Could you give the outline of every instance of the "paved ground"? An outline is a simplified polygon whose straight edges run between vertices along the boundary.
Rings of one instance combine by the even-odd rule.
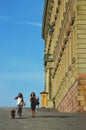
[[[28,108],[24,108],[23,111],[23,116],[20,120],[16,115],[16,118],[15,119],[11,119],[10,116],[10,109],[8,108],[0,108],[0,130],[86,130],[86,113],[60,113],[58,112],[47,108],[41,109],[36,110],[36,117],[34,118],[31,117],[31,110]]]

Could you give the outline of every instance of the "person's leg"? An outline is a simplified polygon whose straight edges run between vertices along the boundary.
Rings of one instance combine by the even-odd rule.
[[[35,117],[35,112],[36,111],[32,110],[32,117]]]
[[[22,108],[24,107],[20,106],[20,117],[22,117]]]
[[[35,111],[33,106],[32,111],[32,117],[36,116],[35,115]]]
[[[36,105],[32,104],[31,107],[32,113],[32,117],[36,116],[35,115],[35,113]]]
[[[19,115],[19,104],[17,107],[17,115]]]
[[[33,116],[33,109],[32,111],[32,118]]]
[[[18,107],[18,113],[19,117],[22,117],[22,106],[20,104]]]

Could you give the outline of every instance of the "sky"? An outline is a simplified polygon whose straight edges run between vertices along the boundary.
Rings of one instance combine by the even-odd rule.
[[[37,97],[39,97],[41,103],[41,97],[40,92],[44,91],[44,58],[44,41],[42,38],[42,24],[43,18],[44,0],[0,0],[0,107],[16,107],[16,102],[14,98],[20,91],[23,95],[25,103],[26,101],[26,106],[30,107],[30,103],[29,100],[31,92],[35,92]]]

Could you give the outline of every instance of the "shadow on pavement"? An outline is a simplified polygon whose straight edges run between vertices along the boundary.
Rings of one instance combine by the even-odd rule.
[[[74,116],[66,115],[68,116],[64,115],[39,115],[41,116],[36,116],[36,118],[76,118],[78,116]]]

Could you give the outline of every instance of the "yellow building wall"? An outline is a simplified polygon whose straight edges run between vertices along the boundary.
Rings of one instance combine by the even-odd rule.
[[[76,40],[77,38],[77,68],[78,74],[79,84],[78,95],[77,100],[78,98],[79,107],[79,111],[84,112],[82,111],[86,111],[86,1],[82,0],[83,1],[77,0],[77,18],[76,16],[77,20],[76,27],[77,31],[77,35]]]
[[[53,55],[53,57],[51,61],[47,60],[44,65],[45,65],[45,91],[48,92],[48,107],[54,107],[60,111],[69,112],[82,111],[86,111],[86,60],[86,1],[84,0],[57,0],[46,0],[46,7],[43,24],[43,37],[45,41],[45,54],[49,55],[49,54]]]

